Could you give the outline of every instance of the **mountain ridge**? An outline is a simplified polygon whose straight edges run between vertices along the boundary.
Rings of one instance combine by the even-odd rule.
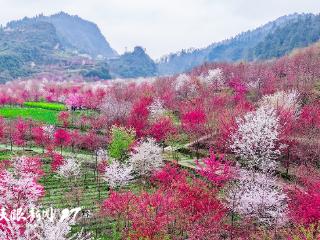
[[[52,24],[55,28],[60,41],[64,48],[73,51],[77,51],[88,54],[94,58],[100,55],[104,57],[109,58],[117,57],[118,53],[113,49],[111,47],[109,43],[96,24],[90,21],[83,19],[77,15],[70,15],[64,12],[60,12],[49,16],[46,16],[41,14],[37,16],[30,18],[26,17],[20,20],[11,21],[5,26],[11,28],[16,28],[28,22],[47,22]]]
[[[303,13],[301,14],[296,13],[288,15],[282,16],[257,28],[240,33],[235,36],[225,40],[211,44],[204,48],[187,50],[183,50],[179,52],[166,55],[157,61],[159,74],[164,75],[176,74],[190,70],[195,67],[203,64],[207,62],[225,61],[229,62],[236,61],[251,61],[255,60],[266,59],[259,56],[255,56],[256,51],[254,48],[268,36],[277,30],[294,23],[296,21],[303,21],[303,20],[311,17],[315,19],[320,18],[320,15],[317,15],[309,13]],[[320,36],[318,39],[313,39],[309,44],[319,40]],[[287,53],[294,48],[292,48],[283,53],[283,54]],[[306,45],[301,45],[301,47],[308,46]]]

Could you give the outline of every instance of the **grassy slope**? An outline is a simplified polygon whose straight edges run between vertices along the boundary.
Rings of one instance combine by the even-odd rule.
[[[2,107],[4,108],[0,108],[0,116],[11,119],[20,117],[26,119],[32,119],[36,121],[38,121],[49,124],[56,124],[57,122],[57,117],[59,113],[58,111],[45,109],[37,108],[29,108],[9,107]]]

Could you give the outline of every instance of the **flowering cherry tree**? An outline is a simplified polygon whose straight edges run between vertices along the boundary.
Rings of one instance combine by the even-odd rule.
[[[320,220],[320,179],[319,175],[315,175],[312,170],[307,168],[306,171],[303,171],[303,176],[298,179],[303,183],[303,186],[297,186],[290,190],[289,191],[290,200],[289,202],[290,216],[293,222],[297,224],[309,225],[314,224],[318,224]]]
[[[281,146],[277,145],[280,131],[279,126],[279,119],[276,114],[275,110],[271,107],[266,106],[262,106],[255,111],[247,113],[243,118],[236,119],[238,129],[233,133],[231,135],[231,145],[230,147],[235,154],[243,159],[248,168],[258,167],[265,171],[272,170],[277,166],[276,159],[280,155]]]
[[[51,142],[52,138],[47,133],[46,128],[47,130],[46,126],[40,127],[42,126],[35,126],[37,127],[33,127],[32,132],[33,139],[34,141],[37,145],[42,147],[44,153],[44,151],[45,147],[51,144]]]
[[[67,128],[69,124],[70,114],[68,111],[63,111],[59,113],[58,118],[59,122],[63,125],[64,128]]]
[[[163,102],[158,98],[156,98],[151,104],[148,108],[150,114],[150,118],[151,120],[155,120],[165,115],[166,111],[166,110],[163,105]]]
[[[163,143],[172,135],[176,132],[176,130],[172,121],[170,118],[166,117],[167,118],[163,118],[159,119],[150,126],[149,133],[155,140],[164,146]]]
[[[42,127],[43,130],[46,136],[47,137],[52,140],[54,137],[55,130],[55,126],[51,125],[46,125]]]
[[[13,136],[13,140],[16,145],[21,146],[25,146],[26,142],[27,127],[28,127],[26,123],[23,119],[20,118],[16,121],[15,126],[15,130]]]
[[[9,209],[16,209],[20,208],[29,209],[44,195],[44,187],[38,184],[33,176],[16,176],[12,173],[7,170],[2,170],[0,173],[0,206],[5,207]]]
[[[108,121],[114,122],[115,121],[119,121],[121,122],[128,116],[130,112],[132,107],[132,103],[129,101],[116,99],[116,98],[112,96],[107,96],[103,102],[100,107],[101,112],[106,116]]]
[[[119,161],[115,160],[114,159],[111,163],[106,166],[104,174],[102,177],[108,184],[112,189],[122,187],[126,185],[131,181],[133,180],[132,166],[129,165],[124,163],[120,163]]]
[[[99,148],[96,152],[97,159],[98,163],[100,163],[104,161],[108,161],[108,154],[107,150],[103,149],[104,148]]]
[[[214,85],[216,88],[221,87],[225,84],[224,83],[223,73],[222,69],[218,68],[214,69],[209,69],[208,73],[205,75],[201,75],[199,78],[201,82],[207,85],[214,84]]]
[[[299,110],[300,106],[299,99],[300,95],[298,91],[294,90],[286,92],[284,91],[279,91],[271,95],[264,95],[260,101],[260,105],[264,106],[268,105],[271,106],[276,109],[283,108],[281,109],[290,110],[296,112]]]
[[[207,127],[206,122],[207,124],[207,117],[204,111],[200,108],[197,108],[192,110],[188,111],[182,115],[181,121],[183,130],[190,136],[191,140],[195,142],[195,146],[197,155],[197,158],[199,158],[199,139],[202,135],[206,133]]]
[[[60,166],[63,165],[64,161],[64,159],[62,155],[55,152],[49,152],[48,155],[52,158],[51,165],[51,171],[55,172],[56,171],[57,171]]]
[[[284,224],[288,221],[287,212],[287,197],[273,176],[267,174],[243,170],[241,170],[239,174],[238,181],[230,189],[227,195],[227,199],[230,209],[247,218],[256,220],[262,224],[269,226],[278,226]]]
[[[60,151],[62,155],[62,147],[65,146],[69,145],[71,141],[71,138],[69,133],[65,130],[61,129],[57,129],[54,134],[54,141],[56,145],[60,146]]]
[[[175,90],[178,91],[182,89],[190,80],[190,77],[186,74],[181,74],[176,78],[175,85]]]
[[[66,178],[70,178],[78,176],[80,173],[80,165],[75,159],[71,158],[68,159],[67,158],[59,168],[58,167],[57,173],[61,176]]]
[[[226,162],[225,161],[224,156],[217,157],[211,149],[210,151],[210,155],[208,158],[200,159],[202,160],[196,162],[197,166],[197,170],[200,175],[206,178],[215,185],[220,186],[222,185],[233,177],[233,172],[231,166]]]
[[[154,139],[150,138],[148,138],[133,149],[133,153],[131,155],[129,159],[129,164],[131,164],[135,173],[143,178],[145,178],[151,176],[154,171],[158,170],[164,165],[164,161],[162,155],[162,150],[156,143]]]
[[[81,108],[83,104],[83,97],[82,95],[77,93],[72,93],[74,94],[71,94],[66,98],[65,102],[69,109],[76,110],[77,108]]]
[[[40,158],[36,157],[31,157],[22,156],[18,157],[13,158],[13,162],[14,172],[16,176],[25,177],[30,177],[35,179],[39,179],[40,177],[44,175],[44,171],[42,169],[42,164]]]

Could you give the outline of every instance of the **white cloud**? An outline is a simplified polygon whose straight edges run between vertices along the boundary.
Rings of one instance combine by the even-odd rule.
[[[270,0],[266,1],[258,0],[89,0],[0,0],[1,9],[0,23],[4,24],[9,21],[27,16],[33,16],[40,13],[51,14],[61,11],[65,11],[71,14],[76,14],[85,19],[91,20],[97,24],[113,48],[122,53],[127,46],[130,50],[136,45],[142,45],[153,58],[157,58],[167,53],[191,47],[204,47],[215,41],[219,41],[243,31],[251,29],[283,15],[298,12],[307,12],[320,13],[320,0]]]

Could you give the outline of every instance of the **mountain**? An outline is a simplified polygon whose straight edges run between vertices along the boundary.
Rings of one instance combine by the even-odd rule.
[[[51,64],[55,62],[55,58],[53,57],[54,51],[58,49],[60,42],[56,32],[55,28],[52,24],[44,22],[26,22],[12,28],[10,27],[0,28],[0,81],[10,80],[10,79],[27,76],[34,72],[33,65],[38,64]]]
[[[109,43],[108,43],[96,24],[89,21],[83,19],[77,16],[73,16],[63,12],[49,16],[39,15],[35,17],[31,18],[24,18],[21,20],[9,22],[6,27],[12,28],[16,28],[29,22],[46,22],[50,23],[55,27],[57,35],[63,48],[73,51],[77,51],[80,53],[84,53],[89,55],[94,58],[100,55],[107,58],[112,58],[118,56],[117,52],[111,48]]]
[[[320,15],[308,14],[294,14],[281,17],[258,28],[241,33],[234,37],[220,42],[214,43],[203,49],[189,49],[167,55],[155,63],[146,53],[142,47],[135,47],[133,51],[120,55],[115,52],[100,31],[96,24],[83,19],[77,16],[72,16],[63,12],[49,16],[40,15],[33,17],[9,22],[5,27],[0,27],[0,83],[14,79],[53,70],[73,74],[81,75],[89,80],[117,78],[129,78],[176,74],[190,70],[207,62],[222,62],[255,61],[276,58],[287,54],[294,49],[307,46],[320,39]]]
[[[305,47],[319,40],[320,38],[320,15],[315,15],[309,14],[300,16],[296,19],[291,20],[288,24],[280,28],[275,29],[275,31],[269,34],[265,37],[263,41],[259,42],[256,46],[251,49],[253,55],[255,59],[268,59],[276,57],[280,57],[292,51],[292,49]]]
[[[196,66],[202,65],[206,62],[215,62],[249,61],[264,59],[268,59],[285,55],[293,49],[297,47],[304,47],[320,39],[319,23],[320,15],[308,14],[291,14],[293,15],[284,16],[253,30],[244,32],[234,37],[211,45],[202,49],[196,49],[182,50],[181,52],[169,54],[158,61],[158,71],[160,75],[166,75],[180,73],[191,69]]]
[[[142,77],[155,76],[157,73],[157,69],[156,65],[152,59],[147,55],[142,47],[135,47],[133,52],[129,52],[122,55],[118,58],[109,60],[108,65],[109,63],[111,74],[115,76],[115,77],[128,78]]]
[[[39,16],[9,22],[5,27],[0,27],[0,82],[4,82],[22,77],[27,77],[31,75],[52,70],[82,75],[84,78],[93,79],[108,79],[118,77],[129,78],[138,77],[155,76],[157,73],[157,69],[153,60],[145,53],[144,49],[140,47],[136,47],[133,52],[129,52],[119,56],[110,46],[96,25],[77,16],[72,16],[62,12],[49,16],[37,15]]]

